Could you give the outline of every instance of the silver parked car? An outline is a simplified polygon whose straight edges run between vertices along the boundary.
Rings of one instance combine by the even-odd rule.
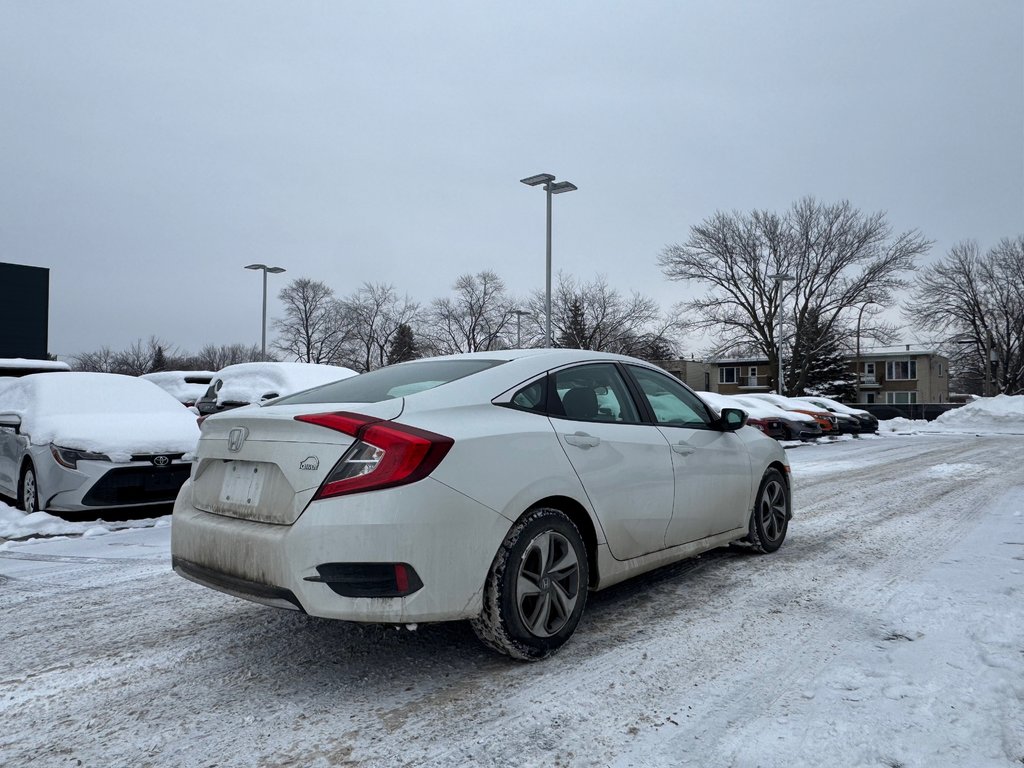
[[[149,381],[115,374],[70,372],[59,375],[41,373],[0,381],[0,493],[16,498],[18,506],[25,511],[74,511],[171,502],[190,473],[190,458],[200,434],[193,415],[168,393]]]

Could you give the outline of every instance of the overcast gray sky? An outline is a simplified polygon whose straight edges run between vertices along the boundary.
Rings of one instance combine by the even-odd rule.
[[[256,261],[288,268],[271,280],[270,316],[276,313],[275,291],[297,276],[320,279],[345,296],[366,281],[388,282],[422,302],[447,293],[458,274],[491,268],[519,295],[544,287],[544,194],[517,183],[524,176],[547,171],[580,187],[554,201],[554,266],[588,281],[601,272],[618,288],[650,294],[668,308],[687,288],[664,280],[655,262],[664,245],[685,240],[690,227],[717,210],[782,209],[804,194],[887,212],[896,229],[918,228],[936,242],[933,259],[965,237],[987,245],[1024,231],[1024,4],[1019,0],[814,0],[778,2],[277,2],[60,2],[0,0],[0,260],[51,269],[50,349],[63,356],[156,335],[193,352],[206,343],[259,343],[261,276],[242,267]]]

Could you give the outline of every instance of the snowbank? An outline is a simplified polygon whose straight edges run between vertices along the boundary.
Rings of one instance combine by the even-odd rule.
[[[915,420],[896,418],[880,422],[878,431],[901,434],[927,433],[978,434],[1024,434],[1024,396],[998,395],[994,397],[978,398],[967,405],[945,412],[933,421]]]
[[[43,512],[27,514],[0,501],[0,539],[16,539],[22,541],[30,541],[36,538],[50,538],[58,536],[91,537],[106,534],[116,530],[134,528],[164,527],[170,525],[170,516],[141,520],[110,522],[98,520],[90,522],[70,522]],[[10,546],[0,542],[0,550]]]

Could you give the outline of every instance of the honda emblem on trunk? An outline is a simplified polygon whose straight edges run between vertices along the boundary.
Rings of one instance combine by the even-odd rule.
[[[248,435],[248,429],[244,427],[239,427],[230,429],[228,441],[228,449],[232,452],[239,452]]]

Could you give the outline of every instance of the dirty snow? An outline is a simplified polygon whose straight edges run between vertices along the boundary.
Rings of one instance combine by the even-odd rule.
[[[0,641],[5,661],[0,687],[0,765],[435,766],[672,766],[789,768],[819,766],[1020,768],[1024,750],[1024,436],[929,433],[905,436],[889,433],[883,436],[803,445],[790,451],[798,511],[785,546],[771,557],[726,548],[591,595],[575,638],[551,660],[529,666],[485,651],[465,624],[422,625],[414,632],[333,622],[247,603],[184,581],[170,571],[166,520],[137,529],[3,544],[0,550]]]

